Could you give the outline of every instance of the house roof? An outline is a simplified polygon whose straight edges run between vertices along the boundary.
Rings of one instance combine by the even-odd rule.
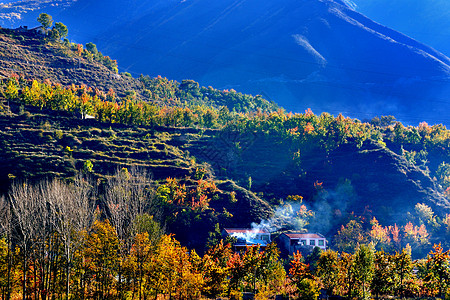
[[[318,233],[283,233],[291,239],[312,239],[320,239],[325,238],[324,236]]]
[[[40,30],[45,31],[44,27],[41,25],[42,26],[40,26],[35,27],[27,30],[31,31],[42,31]]]
[[[228,234],[230,235],[234,233],[249,233],[247,232],[256,233],[264,233],[269,234],[269,232],[267,230],[263,229],[242,228],[224,228],[224,231]]]

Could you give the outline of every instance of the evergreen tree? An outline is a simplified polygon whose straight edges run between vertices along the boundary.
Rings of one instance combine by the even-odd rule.
[[[41,13],[37,19],[37,20],[42,26],[45,30],[46,30],[52,26],[53,22],[53,20],[51,16],[45,13]]]

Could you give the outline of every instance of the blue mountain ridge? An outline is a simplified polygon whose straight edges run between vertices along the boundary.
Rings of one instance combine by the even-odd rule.
[[[359,12],[376,21],[401,32],[430,46],[448,55],[450,54],[450,1],[446,0],[435,0],[431,1],[415,0],[352,0],[350,5]]]
[[[416,125],[421,122],[450,124],[450,118],[446,116],[450,106],[450,59],[438,51],[387,27],[373,21],[356,11],[346,2],[338,0],[223,0],[217,1],[195,0],[152,0],[98,1],[78,0],[71,7],[60,12],[53,18],[68,25],[72,40],[84,43],[93,40],[101,51],[118,60],[123,72],[127,71],[136,76],[140,74],[160,75],[179,80],[188,78],[198,81],[203,85],[236,90],[245,93],[260,94],[293,112],[303,112],[307,107],[318,113],[324,111],[364,119],[379,115],[394,115],[403,122]]]

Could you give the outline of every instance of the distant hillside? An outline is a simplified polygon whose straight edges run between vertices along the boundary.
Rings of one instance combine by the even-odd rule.
[[[44,11],[51,14],[57,13],[73,4],[77,0],[11,0],[5,1],[3,0],[0,4],[0,25],[4,27],[18,27],[18,25],[28,25],[33,26],[39,14]]]
[[[101,64],[76,54],[67,47],[61,43],[50,42],[44,39],[42,35],[37,35],[31,32],[18,32],[7,29],[0,29],[0,76],[7,77],[14,73],[23,75],[29,78],[34,78],[40,80],[47,80],[64,85],[75,84],[92,86],[106,92],[111,88],[121,95],[123,95],[130,90],[140,90],[139,82],[127,76],[123,76],[116,74]]]
[[[178,178],[188,189],[197,186],[196,170],[206,167],[189,154],[191,142],[214,135],[214,131],[206,131],[190,128],[148,127],[125,126],[118,124],[107,124],[91,120],[82,120],[70,114],[37,109],[29,106],[21,107],[11,102],[12,114],[0,114],[0,192],[6,192],[11,181],[25,179],[36,180],[49,177],[70,178],[85,168],[87,161],[92,167],[91,174],[101,182],[122,168],[138,168],[146,170],[158,184],[163,184],[167,178]],[[247,227],[252,222],[267,218],[271,215],[272,211],[268,204],[252,193],[247,191],[228,180],[216,181],[220,190],[209,205],[218,212],[208,210],[191,220],[195,216],[180,216],[177,222],[167,222],[168,230],[177,234],[177,238],[185,244],[203,250],[209,231],[213,231],[216,223],[226,226],[234,226]],[[173,217],[169,214],[157,216],[163,220]],[[211,180],[211,174],[206,171],[205,180]],[[189,226],[180,226],[181,222],[189,221]],[[236,197],[236,201],[230,201],[232,192]],[[221,212],[235,216],[232,220]],[[104,205],[99,200],[98,205]]]
[[[138,6],[130,2],[126,4],[121,1],[94,1],[81,0],[59,15],[62,21],[77,30],[71,31],[75,39],[83,39],[87,36],[118,60],[123,69],[132,72],[156,75],[161,74],[176,79],[191,78],[203,84],[223,88],[233,88],[238,91],[255,94],[261,94],[291,111],[301,112],[309,106],[315,112],[327,111],[334,114],[344,111],[347,115],[363,119],[379,115],[396,115],[398,119],[416,125],[421,121],[449,124],[446,112],[449,108],[449,102],[445,100],[450,90],[448,57],[398,32],[376,23],[351,9],[341,1],[295,0],[271,1],[242,0],[233,2],[223,1],[212,3],[206,0],[188,1],[141,1]],[[132,7],[130,10],[120,10],[122,6]]]
[[[156,76],[160,74],[179,81],[189,77],[202,85],[235,90],[242,93],[260,94],[291,111],[301,112],[309,106],[315,112],[327,111],[336,114],[343,111],[347,115],[361,119],[369,119],[375,115],[396,115],[399,120],[415,125],[422,121],[449,124],[447,114],[449,103],[446,98],[450,91],[449,74],[449,58],[433,49],[417,41],[371,20],[348,6],[351,1],[330,0],[322,1],[315,0],[299,1],[293,0],[271,1],[242,0],[233,2],[222,1],[212,4],[207,0],[185,1],[174,0],[142,1],[99,1],[79,0],[75,2],[61,1],[62,6],[53,6],[49,12],[69,26],[71,39],[83,43],[91,41],[120,62],[121,70],[131,72],[135,77],[142,73]],[[52,1],[21,1],[16,6],[35,7],[37,2],[46,2],[40,9],[30,14],[21,14],[27,25],[35,24],[36,13],[44,11]],[[402,6],[415,6],[408,2],[395,1],[385,6],[395,12],[395,22],[402,22]],[[421,28],[416,29],[435,37],[443,33]],[[421,12],[422,19],[432,22],[433,17]],[[366,0],[361,6],[369,11],[371,2]],[[8,14],[11,9],[0,9],[0,13]],[[386,19],[374,18],[379,22]]]
[[[231,111],[244,112],[259,108],[263,110],[278,110],[278,105],[265,99],[260,94],[255,96],[239,93],[234,90],[218,90],[211,87],[202,87],[196,82],[192,80],[183,80],[179,82],[159,76],[155,77],[143,76],[134,79],[129,73],[117,74],[117,62],[108,56],[104,56],[100,52],[92,53],[79,44],[56,41],[27,29],[0,29],[0,77],[7,78],[13,74],[22,76],[28,79],[47,80],[53,83],[58,83],[63,86],[72,85],[84,85],[96,89],[100,92],[107,93],[111,90],[119,97],[127,96],[168,106],[211,105],[217,108],[225,106]]]
[[[411,222],[421,225],[420,209],[425,208],[438,218],[431,226],[429,241],[438,242],[446,229],[444,222],[450,221],[450,132],[440,125],[430,126],[424,123],[417,127],[405,127],[391,117],[374,118],[370,124],[341,116],[335,117],[325,113],[318,116],[307,110],[304,114],[288,114],[280,110],[274,112],[257,110],[245,113],[230,112],[212,107],[168,107],[123,97],[111,102],[109,96],[98,94],[87,87],[69,87],[64,89],[59,86],[15,77],[1,81],[1,92],[9,101],[3,103],[2,112],[0,157],[2,162],[0,173],[5,190],[9,181],[24,178],[39,179],[48,176],[71,177],[81,170],[90,170],[100,181],[120,168],[137,166],[146,169],[156,181],[157,191],[174,207],[160,212],[169,225],[170,230],[183,236],[181,241],[197,248],[202,246],[215,225],[249,226],[253,222],[264,222],[277,229],[308,229],[334,236],[339,228],[351,218],[362,216],[366,229],[370,229],[370,221],[375,217],[384,227],[396,224],[402,228]],[[208,199],[207,211],[189,212],[190,201],[173,202],[181,195],[186,195],[186,188],[196,195],[197,185],[204,185],[203,179],[220,189]],[[305,204],[317,215],[304,223],[293,221],[301,218],[298,200],[303,198]],[[277,212],[287,205],[294,205],[292,218],[280,217]],[[428,238],[413,247],[424,253],[429,245]],[[97,119],[81,120],[77,114],[83,110]]]
[[[450,6],[450,2],[446,0],[425,1],[417,0],[398,0],[394,1],[366,0],[353,0],[355,6],[355,10],[378,22],[403,33],[432,47],[440,51],[446,55],[450,55],[450,45],[449,41],[450,31],[450,20],[449,16]]]

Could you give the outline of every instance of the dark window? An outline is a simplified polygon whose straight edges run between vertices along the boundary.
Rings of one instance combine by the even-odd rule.
[[[318,243],[319,246],[324,246],[324,240],[319,240]]]
[[[315,244],[315,240],[310,240],[310,245],[314,246]]]

